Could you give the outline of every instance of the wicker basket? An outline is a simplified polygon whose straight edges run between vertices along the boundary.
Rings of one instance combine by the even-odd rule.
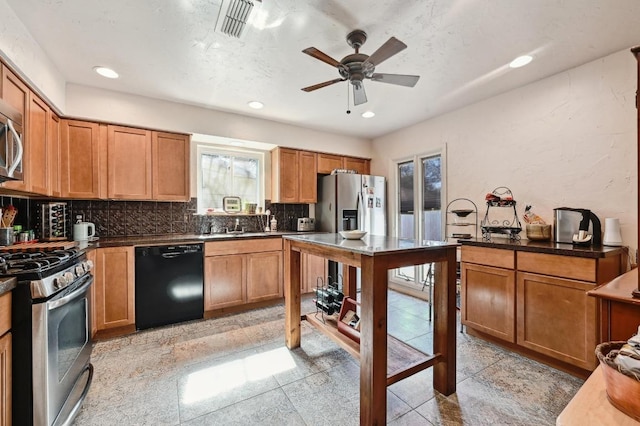
[[[627,342],[623,341],[615,341],[613,342],[606,342],[598,345],[595,351],[601,365],[605,381],[607,398],[614,407],[638,421],[640,421],[640,381],[632,375],[619,371],[618,366],[614,361],[614,357],[607,357],[610,351],[619,349]]]

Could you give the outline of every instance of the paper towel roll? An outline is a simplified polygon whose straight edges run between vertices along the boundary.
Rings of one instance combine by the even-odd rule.
[[[603,244],[609,246],[622,246],[622,240],[619,219],[615,218],[605,218],[605,230],[604,235]]]

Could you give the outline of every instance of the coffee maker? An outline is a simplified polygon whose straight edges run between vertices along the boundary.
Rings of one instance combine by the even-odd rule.
[[[602,244],[602,234],[601,223],[598,217],[589,209],[577,208],[561,207],[555,209],[555,224],[554,241],[560,243],[567,243],[581,245],[593,245],[598,246]]]

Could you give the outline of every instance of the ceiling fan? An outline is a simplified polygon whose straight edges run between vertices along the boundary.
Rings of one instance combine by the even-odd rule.
[[[340,82],[349,80],[353,87],[354,104],[358,105],[368,102],[363,84],[363,79],[409,87],[414,87],[420,77],[415,75],[375,73],[375,67],[387,59],[398,53],[408,46],[393,36],[370,56],[359,52],[360,47],[364,44],[368,36],[363,30],[354,30],[347,35],[346,40],[349,45],[355,49],[355,53],[347,55],[340,61],[336,60],[314,47],[306,48],[302,52],[337,68],[341,77],[303,88],[301,90],[309,92]]]

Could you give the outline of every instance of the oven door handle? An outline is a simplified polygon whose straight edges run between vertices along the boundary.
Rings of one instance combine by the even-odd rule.
[[[50,300],[46,302],[48,310],[52,310],[58,308],[67,304],[79,298],[89,288],[93,281],[93,275],[88,275],[87,282],[83,284],[77,288],[69,294],[59,299]]]

